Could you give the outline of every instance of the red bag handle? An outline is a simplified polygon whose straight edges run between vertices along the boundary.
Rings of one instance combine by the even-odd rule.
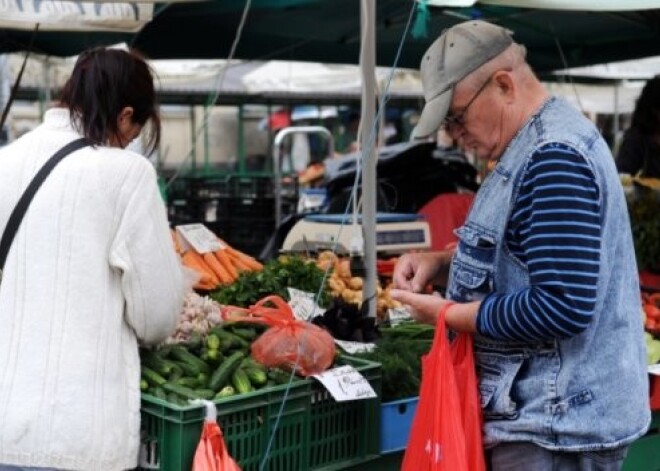
[[[248,308],[244,308],[233,306],[226,306],[221,309],[221,315],[223,320],[231,322],[248,322],[268,325],[271,326],[280,326],[284,327],[296,322],[292,309],[286,301],[279,296],[275,295],[270,295],[260,300],[256,303]],[[269,303],[273,303],[276,307],[265,306]]]

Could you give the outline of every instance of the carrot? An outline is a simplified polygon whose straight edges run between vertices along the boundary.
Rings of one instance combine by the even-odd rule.
[[[212,290],[217,287],[217,284],[212,282],[203,282],[200,280],[194,287],[197,289],[208,290]]]
[[[202,258],[202,257],[193,250],[189,250],[183,254],[182,261],[184,265],[197,271],[201,276],[200,283],[212,283],[216,286],[221,282],[208,265]]]
[[[238,272],[249,271],[253,271],[250,267],[243,262],[240,258],[236,258],[235,256],[230,253],[226,253],[229,258],[231,262],[235,267]]]
[[[244,253],[232,248],[232,247],[227,246],[227,250],[229,254],[233,255],[237,259],[239,259],[252,270],[259,271],[263,269],[263,265],[255,259]]]
[[[238,276],[238,272],[236,268],[232,263],[232,262],[225,250],[226,249],[220,249],[214,253],[218,260],[226,270],[234,281]]]
[[[202,256],[204,260],[219,279],[221,284],[231,283],[233,280],[231,276],[218,260],[213,253],[207,253]]]

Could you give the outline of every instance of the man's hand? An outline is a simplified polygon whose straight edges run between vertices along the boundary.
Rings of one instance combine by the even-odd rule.
[[[450,301],[437,294],[419,294],[404,290],[398,289],[393,289],[389,291],[392,299],[396,300],[407,306],[414,320],[418,322],[434,325],[437,323],[437,317],[442,307]],[[445,314],[445,322],[448,327],[459,332],[470,332],[472,333],[476,331],[476,319],[480,303],[479,301],[461,304],[455,304],[448,309]]]
[[[453,251],[442,251],[444,252],[426,253],[412,253],[401,256],[398,260],[393,273],[393,277],[394,287],[416,293],[421,293],[428,284],[438,281],[445,281]]]
[[[413,319],[418,322],[432,325],[436,324],[439,311],[449,301],[437,294],[419,294],[404,290],[398,289],[393,289],[389,291],[391,298],[407,306]]]

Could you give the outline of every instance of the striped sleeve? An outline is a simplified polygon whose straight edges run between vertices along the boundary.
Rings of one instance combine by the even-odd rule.
[[[490,294],[481,304],[477,319],[477,329],[482,334],[496,339],[530,341],[573,337],[587,328],[594,314],[600,259],[601,236],[599,191],[593,173],[583,157],[572,148],[559,144],[548,144],[537,151],[531,158],[507,228],[506,241],[509,249],[529,268],[530,288],[511,294]]]

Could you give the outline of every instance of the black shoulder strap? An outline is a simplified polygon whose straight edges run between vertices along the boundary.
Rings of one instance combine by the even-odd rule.
[[[2,271],[12,243],[24,216],[34,196],[46,178],[59,162],[66,156],[75,151],[91,144],[91,141],[86,138],[80,138],[68,144],[55,153],[43,166],[36,174],[22,195],[10,216],[0,241],[0,281],[2,276]]]

